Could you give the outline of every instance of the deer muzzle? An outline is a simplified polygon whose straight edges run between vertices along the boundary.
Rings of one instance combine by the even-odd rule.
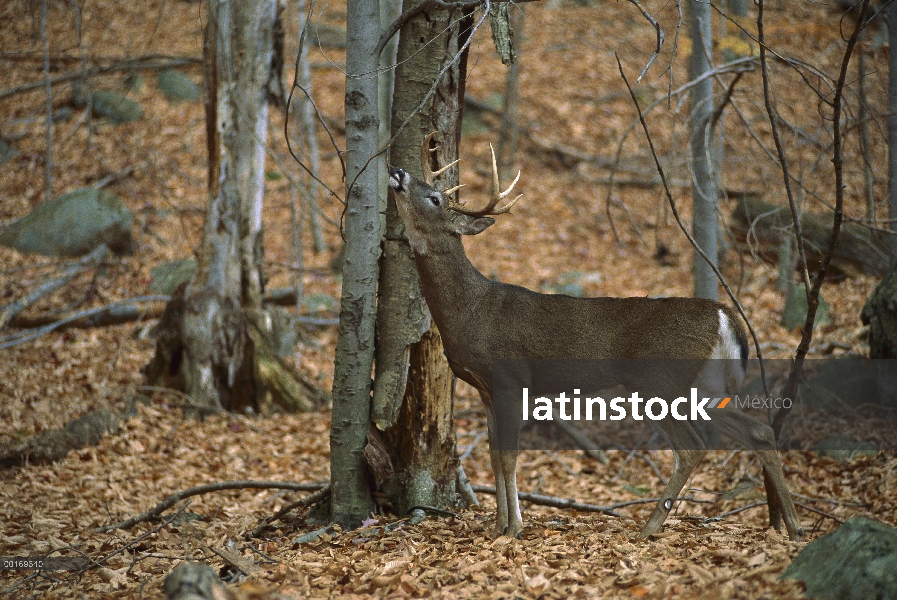
[[[407,174],[402,169],[390,168],[389,185],[391,188],[400,193],[405,191],[404,185],[406,181]]]

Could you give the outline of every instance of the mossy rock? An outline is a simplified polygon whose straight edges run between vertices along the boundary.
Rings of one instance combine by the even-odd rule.
[[[199,85],[180,72],[172,69],[166,69],[158,74],[156,83],[158,88],[167,99],[171,101],[185,101],[194,102],[199,100],[201,96],[201,91]]]
[[[829,600],[867,600],[897,598],[897,529],[866,518],[854,518],[848,520],[837,530],[816,540],[805,547],[780,577],[805,581],[807,597]]]
[[[870,295],[861,312],[861,319],[864,324],[869,325],[869,358],[888,359],[897,358],[897,266],[895,266],[877,286]]]
[[[802,285],[792,285],[788,294],[782,314],[780,322],[786,329],[791,330],[803,327],[806,320],[808,307],[805,290]],[[830,323],[829,311],[829,306],[820,293],[815,322],[815,327],[825,325]]]
[[[92,108],[94,115],[107,118],[115,124],[131,122],[138,120],[142,117],[143,110],[139,103],[121,94],[106,90],[97,90],[92,95]]]
[[[844,462],[848,462],[858,456],[873,456],[877,454],[877,449],[873,444],[861,440],[857,440],[850,436],[845,434],[838,434],[827,438],[815,444],[812,448],[812,450],[822,455]]]
[[[0,245],[14,248],[22,253],[35,253],[50,256],[80,256],[88,253],[103,243],[115,252],[129,252],[132,248],[131,233],[132,213],[116,195],[92,188],[82,188],[57,197],[43,204],[24,217],[9,225],[0,235]]]
[[[149,286],[150,291],[156,293],[170,295],[183,283],[189,281],[196,269],[196,259],[179,259],[161,264],[151,270],[151,276],[152,280]]]

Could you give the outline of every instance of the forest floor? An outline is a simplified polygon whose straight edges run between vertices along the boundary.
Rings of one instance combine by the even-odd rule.
[[[685,490],[695,501],[679,503],[661,533],[648,541],[636,537],[653,504],[620,508],[624,518],[525,505],[523,540],[490,537],[495,499],[481,494],[481,504],[412,524],[393,514],[377,515],[359,531],[333,531],[307,544],[292,541],[313,529],[298,513],[261,539],[243,539],[261,520],[302,496],[289,491],[249,489],[197,496],[164,514],[164,520],[102,534],[94,530],[148,510],[168,495],[195,485],[236,479],[323,483],[329,479],[329,408],[302,415],[245,416],[213,415],[200,422],[184,418],[177,393],[145,388],[141,370],[153,356],[152,319],[164,305],[156,302],[140,322],[101,328],[60,330],[0,351],[0,446],[52,430],[93,409],[135,407],[118,432],[53,464],[22,466],[0,472],[0,556],[86,556],[101,564],[82,572],[58,572],[39,577],[27,571],[0,570],[0,593],[10,597],[87,598],[161,597],[163,579],[180,560],[199,560],[220,569],[228,546],[253,563],[249,578],[228,592],[235,598],[297,598],[313,596],[468,597],[802,598],[802,584],[778,578],[802,547],[853,516],[865,516],[897,526],[897,458],[892,451],[840,461],[801,449],[781,452],[807,539],[799,544],[768,527],[759,465],[749,453],[711,452]],[[637,116],[613,60],[616,50],[632,82],[654,48],[654,32],[631,3],[572,4],[553,2],[527,3],[520,85],[521,142],[514,164],[524,172],[516,190],[525,195],[513,214],[464,244],[475,266],[491,277],[549,293],[577,281],[587,296],[691,295],[692,251],[670,215],[642,132],[627,136],[609,210],[607,161]],[[204,115],[201,103],[168,103],[154,85],[156,71],[136,71],[146,82],[127,93],[145,108],[141,120],[116,126],[88,116],[72,105],[70,84],[54,87],[54,113],[68,115],[54,126],[52,173],[54,195],[112,177],[105,189],[121,196],[134,214],[134,253],[110,259],[28,310],[26,316],[60,315],[147,294],[151,269],[168,260],[190,257],[199,243],[204,216],[206,171]],[[814,65],[830,79],[771,62],[776,99],[799,200],[807,211],[823,212],[834,202],[829,111],[808,85],[818,86],[830,98],[826,82],[836,77],[850,24],[820,2],[772,2],[765,32],[772,49]],[[200,57],[205,11],[200,3],[158,0],[132,4],[99,0],[84,5],[83,40],[89,64],[112,65],[126,58],[152,55]],[[602,466],[578,451],[522,451],[520,490],[602,505],[657,496],[672,465],[671,452],[609,450],[610,463]],[[743,76],[724,122],[724,188],[781,203],[786,197],[764,109],[759,69]],[[45,126],[42,90],[0,97],[0,136],[20,152],[0,168],[0,228],[25,215],[44,200]],[[765,357],[792,357],[801,335],[780,325],[785,294],[777,288],[777,268],[733,246],[727,237],[721,263],[757,332]],[[265,254],[269,288],[293,286],[298,259],[291,245],[289,178],[300,176],[283,143],[283,115],[273,109],[265,204]],[[831,320],[816,329],[810,357],[869,353],[859,312],[879,277],[855,274],[824,285]],[[0,91],[43,80],[39,3],[0,2]],[[682,214],[688,220],[687,97],[679,93],[650,112],[648,122]],[[340,280],[332,265],[340,250],[340,203],[321,192],[325,251],[314,252],[308,226],[304,231],[304,289],[325,318],[338,315],[324,300],[339,298]],[[870,35],[866,45],[874,196],[885,209],[887,56]],[[482,409],[470,386],[458,384],[455,408],[459,455],[473,485],[493,485]],[[498,117],[467,111],[461,172],[465,199],[482,198],[489,186],[488,143],[497,139]],[[344,50],[330,46],[312,48],[314,99],[341,144]],[[0,247],[0,305],[16,300],[58,271],[61,262]],[[289,362],[323,390],[331,389],[336,328],[304,328]],[[485,27],[471,44],[467,94],[493,104],[505,88],[505,74]],[[80,60],[73,11],[68,3],[49,3],[48,37],[53,75],[75,72]],[[674,2],[644,1],[668,33],[665,48],[636,93],[644,105],[665,95],[676,16]],[[846,215],[864,217],[863,164],[853,126],[846,145]],[[339,156],[322,130],[322,180],[341,190]],[[335,2],[316,9],[315,20],[335,26],[345,22],[345,3]],[[674,89],[686,82],[687,45],[682,37],[673,67]],[[127,71],[117,70],[93,79],[94,86],[123,91]],[[295,40],[296,16],[291,6],[286,21],[287,40]],[[849,116],[856,123],[856,90],[851,87]],[[181,69],[199,83],[202,70],[196,65]],[[295,57],[295,43],[287,41],[287,63]],[[724,223],[733,203],[720,203]]]

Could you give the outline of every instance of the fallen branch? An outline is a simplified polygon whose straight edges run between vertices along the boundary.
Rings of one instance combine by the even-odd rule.
[[[144,296],[124,300],[107,305],[80,312],[39,328],[26,330],[0,339],[0,349],[4,349],[18,345],[34,339],[79,320],[93,317],[106,312],[116,310],[126,305],[137,303],[168,300],[169,296]]]
[[[117,529],[127,529],[139,523],[157,518],[160,514],[180,501],[193,496],[225,490],[254,489],[285,489],[295,491],[316,491],[329,486],[329,483],[300,483],[245,480],[243,481],[231,481],[200,485],[176,493],[168,497],[159,503],[152,509],[119,523],[100,527],[94,531],[98,533],[103,533]]]
[[[145,302],[168,302],[172,297],[165,295],[152,295],[132,298],[79,312],[60,319],[56,316],[17,317],[9,324],[14,327],[26,330],[0,339],[0,350],[29,341],[52,331],[74,328],[88,328],[110,326],[146,319],[160,318],[165,310],[161,308],[140,309],[129,305]],[[276,290],[265,297],[264,302],[281,306],[295,306],[295,296],[292,290],[285,288]],[[300,324],[320,327],[338,325],[339,318],[318,318],[299,315],[294,317],[295,321]]]
[[[142,315],[143,320],[158,318],[162,315],[164,309],[160,307],[156,308],[144,308],[116,303],[102,307],[104,310],[90,314],[85,311],[71,315],[65,318],[66,322],[58,325],[52,330],[63,330],[73,328],[80,328],[80,329],[111,326],[140,320]],[[10,326],[20,329],[34,329],[57,323],[61,321],[58,315],[42,315],[34,317],[20,316],[11,321]],[[69,317],[76,319],[68,321]]]
[[[636,505],[657,503],[662,499],[657,497],[626,501],[604,506],[579,502],[573,499],[565,499],[557,497],[525,492],[518,492],[518,496],[521,501],[530,502],[534,504],[556,508],[576,510],[583,512],[598,512],[621,518],[625,516],[617,512],[616,509]],[[471,486],[475,492],[496,495],[495,487],[483,486]],[[711,504],[716,501],[710,500],[701,500],[690,497],[680,497],[675,501]]]
[[[273,515],[264,519],[261,523],[250,532],[244,536],[244,539],[258,537],[272,523],[280,519],[292,511],[297,508],[305,508],[325,499],[331,494],[331,488],[328,483],[327,486],[320,489],[297,501],[287,505]]]
[[[46,282],[39,286],[25,297],[17,301],[6,305],[0,309],[0,330],[2,328],[24,310],[42,298],[54,292],[69,282],[84,271],[102,262],[109,253],[109,248],[102,243],[90,253],[82,258],[76,263],[66,268],[61,276]]]
[[[81,70],[52,78],[48,81],[44,80],[33,82],[5,90],[0,91],[0,100],[21,93],[41,88],[48,84],[52,86],[58,84],[117,71],[128,71],[136,69],[150,70],[155,69],[162,69],[191,64],[199,64],[203,61],[199,58],[177,58],[156,62],[146,62],[147,56],[124,61],[104,67],[95,67],[85,71]]]

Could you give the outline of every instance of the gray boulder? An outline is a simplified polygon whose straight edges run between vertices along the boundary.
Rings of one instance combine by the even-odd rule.
[[[201,93],[200,87],[186,76],[180,72],[172,69],[165,69],[157,77],[157,87],[169,101],[187,101],[194,102],[200,99]]]
[[[129,252],[132,248],[131,233],[132,213],[116,196],[108,192],[91,188],[82,188],[57,197],[43,204],[24,217],[9,225],[0,235],[0,245],[14,248],[22,253],[35,253],[50,256],[77,256],[87,254],[102,243],[115,252]]]
[[[837,530],[814,541],[802,550],[781,576],[806,582],[806,595],[813,598],[836,600],[881,600],[897,598],[897,529],[866,518],[854,518],[848,520]]]
[[[93,113],[97,116],[106,117],[115,124],[131,122],[140,119],[143,114],[143,110],[139,103],[121,94],[106,90],[97,90],[91,95]]]
[[[159,265],[151,270],[151,276],[152,280],[149,286],[149,290],[154,293],[172,295],[182,283],[189,281],[196,269],[197,264],[195,259],[180,259],[167,262]]]

